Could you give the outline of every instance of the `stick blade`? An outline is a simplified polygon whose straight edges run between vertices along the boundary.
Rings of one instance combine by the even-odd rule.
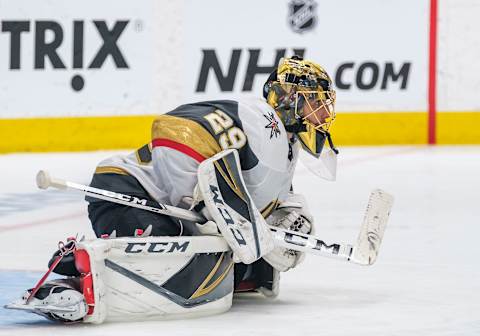
[[[377,258],[386,227],[393,203],[394,199],[392,195],[380,189],[376,189],[371,192],[362,226],[357,241],[352,258],[354,262],[363,265],[370,265],[374,264]]]

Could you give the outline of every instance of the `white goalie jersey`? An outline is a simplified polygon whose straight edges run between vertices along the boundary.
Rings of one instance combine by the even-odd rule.
[[[134,176],[154,199],[161,203],[179,206],[183,197],[191,197],[197,181],[197,171],[199,163],[224,149],[233,148],[238,150],[244,180],[255,204],[265,218],[274,210],[277,203],[285,200],[290,189],[300,146],[298,142],[294,143],[290,141],[283,125],[273,109],[264,101],[257,99],[240,102],[230,100],[210,101],[183,105],[170,112],[156,118],[152,126],[152,142],[126,156],[115,156],[101,162],[95,173],[109,173],[128,174]]]

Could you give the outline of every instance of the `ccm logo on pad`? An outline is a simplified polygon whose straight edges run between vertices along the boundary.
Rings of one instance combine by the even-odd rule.
[[[176,242],[149,242],[151,243],[143,242],[138,242],[128,243],[124,253],[139,253],[143,252],[152,253],[165,253],[182,252],[182,253],[186,251],[190,243],[189,241],[186,241],[182,243]]]

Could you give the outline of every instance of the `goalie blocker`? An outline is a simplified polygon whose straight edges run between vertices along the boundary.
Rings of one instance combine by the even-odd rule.
[[[225,150],[202,162],[198,169],[198,189],[195,196],[195,202],[203,200],[208,211],[201,211],[207,218],[214,221],[233,252],[235,262],[241,261],[246,264],[250,264],[272,251],[274,247],[273,238],[269,228],[262,215],[255,205],[245,185],[241,172],[241,168],[237,150],[236,149]]]

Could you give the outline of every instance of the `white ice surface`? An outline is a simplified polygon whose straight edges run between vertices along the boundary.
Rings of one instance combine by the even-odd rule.
[[[395,203],[377,263],[370,267],[363,267],[317,256],[310,256],[296,269],[282,275],[280,296],[274,301],[252,297],[236,298],[232,310],[222,315],[185,321],[162,321],[156,322],[66,326],[53,324],[22,312],[9,315],[0,307],[0,335],[124,335],[289,335],[480,335],[480,215],[480,146],[452,147],[423,147],[408,147],[344,148],[339,157],[337,182],[318,180],[300,165],[294,180],[295,191],[305,194],[316,218],[317,234],[329,242],[339,241],[354,242],[361,222],[369,192],[377,186],[395,195]],[[111,153],[0,155],[0,275],[0,302],[4,303],[6,297],[17,296],[8,289],[15,287],[15,270],[44,271],[46,264],[58,241],[77,233],[93,236],[86,214],[86,205],[81,195],[36,189],[34,180],[37,169],[48,169],[56,176],[86,184],[96,163]],[[35,284],[36,278],[30,274],[23,280]]]

